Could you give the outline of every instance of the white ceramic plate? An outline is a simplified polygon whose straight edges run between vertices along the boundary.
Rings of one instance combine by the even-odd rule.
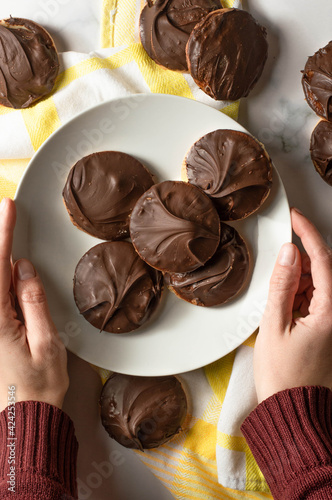
[[[148,324],[135,332],[121,335],[100,333],[79,314],[73,298],[72,286],[75,267],[82,254],[101,241],[75,228],[70,221],[62,200],[62,192],[69,169],[81,157],[96,151],[117,150],[133,155],[162,180],[180,179],[181,163],[189,147],[204,134],[219,128],[227,128],[245,131],[240,125],[219,111],[192,100],[166,95],[149,94],[129,97],[104,103],[81,114],[63,126],[50,137],[33,158],[20,184],[16,197],[18,219],[14,241],[14,260],[25,256],[35,264],[44,281],[53,318],[68,349],[89,362],[114,371],[141,376],[174,374],[198,368],[216,360],[230,352],[248,338],[258,325],[266,300],[269,280],[278,251],[283,243],[291,240],[291,227],[288,202],[279,176],[275,170],[272,194],[259,211],[242,222],[233,224],[245,238],[251,248],[253,267],[252,278],[245,292],[230,304],[212,308],[203,308],[188,304],[166,290],[160,309]]]

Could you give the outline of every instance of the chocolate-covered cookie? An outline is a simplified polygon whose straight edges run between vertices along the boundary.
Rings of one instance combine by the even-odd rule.
[[[166,181],[153,186],[139,199],[132,213],[130,224],[130,234],[134,245],[141,258],[155,268],[170,272],[189,272],[203,265],[210,259],[217,249],[220,238],[220,222],[217,212],[209,198],[199,189],[187,183],[175,181]]]
[[[12,18],[0,21],[0,104],[17,109],[28,107],[39,99],[47,95],[52,91],[59,68],[59,62],[57,52],[53,40],[47,31],[35,22],[26,19]]]
[[[115,240],[127,238],[129,234],[129,217],[136,202],[143,193],[153,185],[153,178],[149,171],[137,160],[128,154],[116,151],[104,151],[86,156],[77,162],[70,171],[63,192],[63,198],[67,209],[73,223],[79,228],[95,237],[105,240]]]
[[[220,243],[216,252],[212,258],[203,266],[192,272],[183,274],[174,274],[165,273],[164,278],[165,282],[169,287],[178,297],[187,301],[195,305],[208,307],[223,304],[236,297],[242,289],[247,279],[249,268],[249,253],[246,244],[237,231],[232,227],[222,222]]]
[[[112,374],[106,382],[102,390],[100,400],[102,424],[110,436],[123,446],[141,450],[155,448],[167,442],[180,432],[185,424],[187,413],[187,400],[186,395],[179,380],[175,376],[152,377],[141,377],[118,374]]]
[[[150,58],[160,65],[171,70],[187,71],[187,66],[185,49],[190,34],[195,25],[210,12],[220,8],[220,0],[157,0],[154,2],[148,0],[141,13],[140,20],[140,38],[143,46]]]
[[[186,47],[187,60],[189,71],[198,86],[211,97],[217,100],[235,100],[248,95],[261,75],[267,58],[268,48],[265,28],[258,24],[248,12],[236,9],[221,9],[207,15],[192,31]]]
[[[311,108],[315,111],[317,115],[326,119],[332,121],[332,41],[330,41],[324,48],[320,49],[312,56],[308,58],[303,72],[302,81],[302,85],[307,102]]]
[[[310,152],[313,163],[317,171],[325,182],[332,186],[332,122],[321,120],[318,123],[312,133],[310,143]]]
[[[130,242],[117,242],[107,242],[97,245],[84,254],[76,267],[74,279],[74,296],[77,307],[86,320],[101,331],[120,334],[135,330],[144,324],[155,310],[159,303],[162,291],[162,274],[149,266],[139,258]]]
[[[185,171],[184,179],[203,190],[214,202],[222,221],[229,221],[243,219],[257,210],[269,195],[272,183],[272,166],[270,158],[261,144],[251,136],[239,131],[224,129],[220,129],[207,134],[201,138],[191,147],[184,161]]]

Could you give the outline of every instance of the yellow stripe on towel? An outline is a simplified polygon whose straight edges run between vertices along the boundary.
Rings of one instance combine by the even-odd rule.
[[[114,33],[114,46],[120,46],[133,43],[135,42],[135,31],[136,9],[136,2],[132,0],[117,0],[116,12],[115,17],[116,21],[116,25]]]
[[[103,0],[102,11],[101,36],[101,48],[109,48],[114,46],[114,28],[115,26],[114,21],[116,10],[117,0]]]
[[[177,95],[193,99],[193,96],[188,84],[181,73],[165,69],[156,64],[146,53],[143,47],[140,43],[130,45],[132,53],[141,73],[150,89],[154,93],[159,93]]]
[[[222,405],[225,397],[230,378],[232,371],[235,355],[235,351],[232,352],[215,362],[208,365],[204,367],[205,374],[213,391],[216,395]]]
[[[55,130],[61,126],[61,122],[52,96],[28,108],[20,110],[21,111],[34,151],[36,151],[43,143]]]

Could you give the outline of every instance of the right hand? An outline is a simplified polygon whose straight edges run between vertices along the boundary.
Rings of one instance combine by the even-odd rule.
[[[313,224],[304,216],[293,208],[291,214],[293,230],[300,238],[310,260],[303,260],[298,249],[294,244],[286,243],[281,250],[271,278],[267,305],[260,326],[254,352],[254,371],[257,396],[260,402],[277,392],[294,387],[316,385],[332,388],[332,250],[327,245]],[[310,301],[307,316],[293,320],[292,313],[295,297],[299,290],[302,267],[311,268],[312,284],[307,295]]]
[[[0,205],[0,412],[9,404],[8,395],[8,387],[15,386],[15,402],[29,400],[42,401],[61,408],[69,383],[66,350],[52,321],[50,314],[44,289],[40,279],[33,266],[27,259],[18,260],[13,269],[10,262],[14,227],[16,215],[14,201],[5,198]],[[23,323],[19,319],[15,307],[14,292],[24,318]]]

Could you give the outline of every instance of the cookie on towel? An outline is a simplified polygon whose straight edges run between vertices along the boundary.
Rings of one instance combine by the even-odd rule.
[[[143,450],[155,448],[169,441],[181,432],[187,424],[187,418],[188,400],[180,380],[174,376],[148,377],[141,377],[112,373],[103,387],[100,399],[101,418],[103,426],[110,436],[125,447]]]
[[[0,105],[17,109],[26,108],[52,91],[59,69],[59,63],[57,51],[53,40],[48,32],[38,24],[30,20],[13,17],[0,21]]]
[[[140,18],[140,38],[143,46],[150,58],[160,65],[168,69],[182,71],[188,71],[185,51],[187,42],[190,34],[195,25],[210,12],[220,8],[220,0],[157,0],[153,2],[148,0],[141,13]]]

